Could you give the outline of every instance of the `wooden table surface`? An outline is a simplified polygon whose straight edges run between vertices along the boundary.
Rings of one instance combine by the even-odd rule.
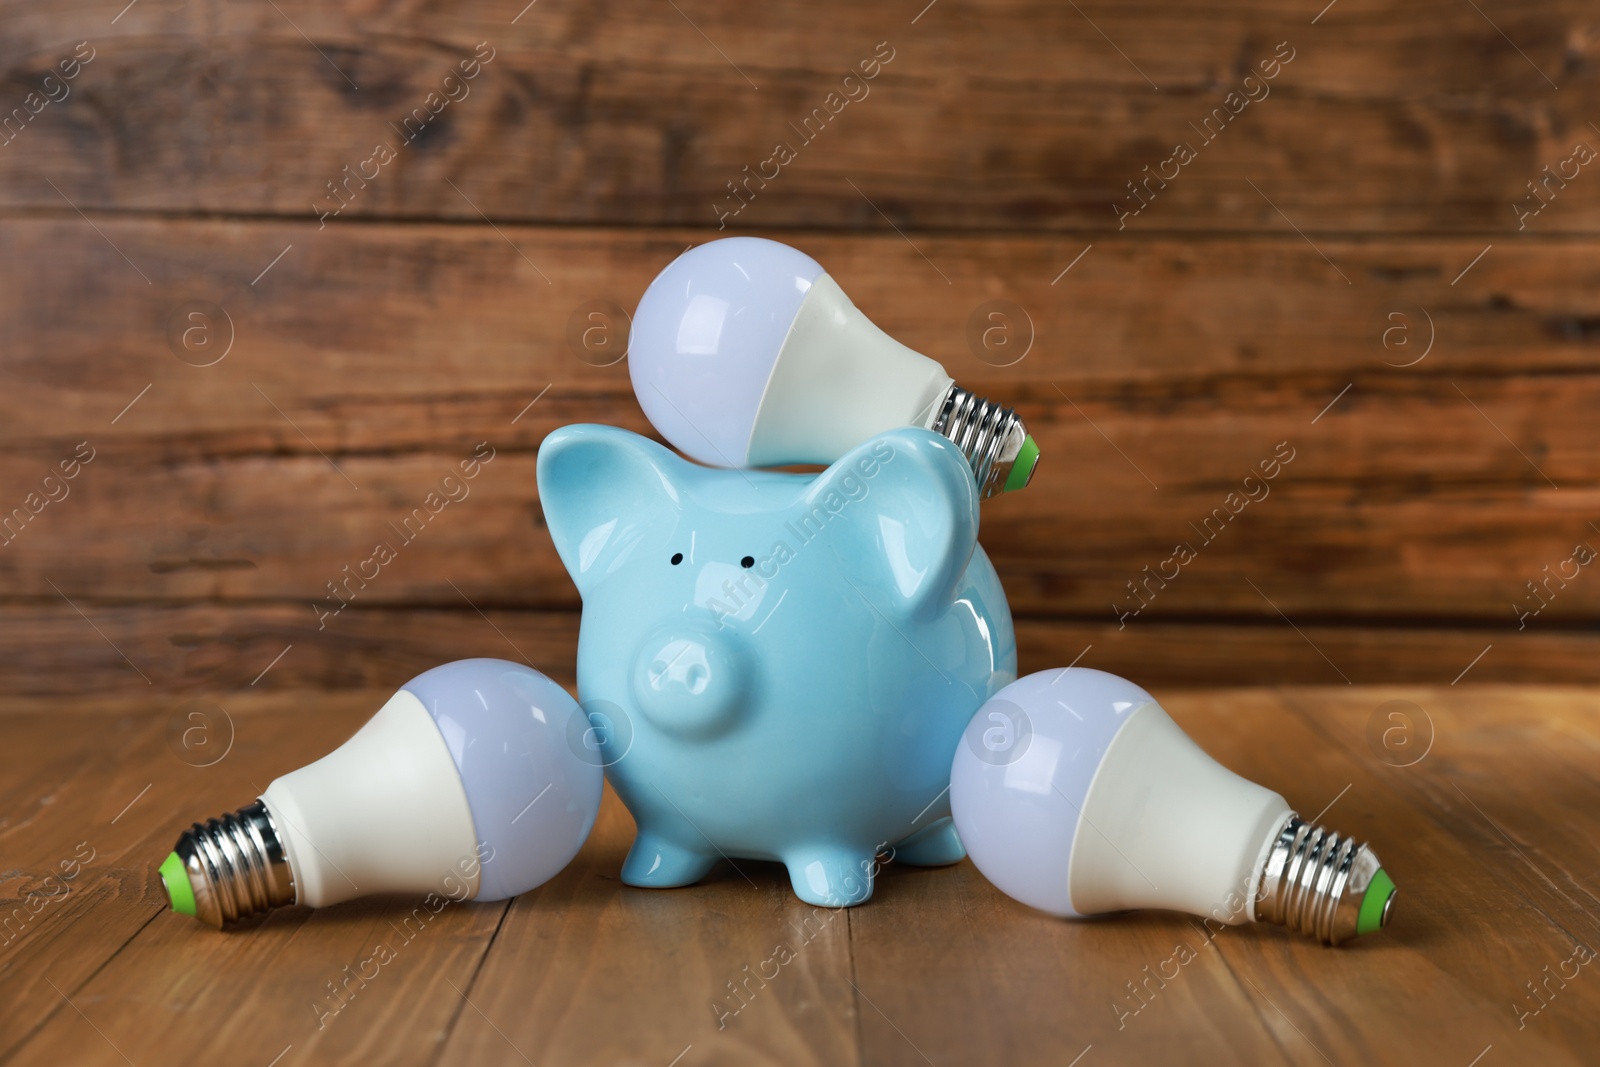
[[[450,905],[405,936],[399,926],[418,901],[361,902],[314,912],[292,907],[224,934],[167,911],[155,869],[186,824],[248,802],[267,782],[340,744],[388,694],[368,691],[247,693],[223,699],[208,725],[205,761],[177,741],[187,711],[152,714],[147,702],[10,700],[0,761],[0,899],[0,1061],[17,1064],[539,1064],[971,1064],[1252,1063],[1413,1064],[1593,1063],[1600,1040],[1600,977],[1589,948],[1600,940],[1600,690],[1461,685],[1454,688],[1295,688],[1157,692],[1176,720],[1224,764],[1279,791],[1303,814],[1372,842],[1400,887],[1390,928],[1343,949],[1321,948],[1275,927],[1229,928],[1210,938],[1184,916],[1139,914],[1073,924],[1009,902],[965,863],[936,871],[886,867],[872,902],[847,912],[817,911],[797,901],[776,864],[721,864],[704,884],[666,892],[625,887],[617,878],[633,825],[610,790],[592,839],[556,880],[509,903]]]

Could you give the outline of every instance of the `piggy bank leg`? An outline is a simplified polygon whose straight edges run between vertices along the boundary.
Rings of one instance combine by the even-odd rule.
[[[935,822],[893,846],[893,858],[897,861],[916,866],[943,866],[958,862],[965,857],[965,850],[957,835],[952,818],[946,817]]]
[[[666,888],[682,886],[697,882],[708,873],[718,858],[714,855],[708,856],[676,844],[647,829],[640,828],[622,868],[622,880],[629,885],[651,888]]]
[[[874,850],[869,847],[858,851],[836,848],[818,848],[810,850],[798,850],[783,855],[783,861],[790,875],[794,892],[801,900],[814,905],[828,907],[848,907],[863,903],[871,897],[877,865]]]

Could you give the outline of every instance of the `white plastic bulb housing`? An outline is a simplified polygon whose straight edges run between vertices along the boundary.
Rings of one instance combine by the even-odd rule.
[[[651,424],[681,452],[707,465],[736,468],[831,463],[875,434],[912,424],[944,433],[964,449],[985,493],[1021,487],[1030,477],[1039,452],[1015,414],[960,390],[939,363],[899,343],[870,321],[814,259],[783,243],[750,237],[715,240],[686,251],[664,269],[642,296],[632,323],[628,365],[635,393]]]
[[[548,677],[525,666],[497,659],[470,659],[435,667],[407,683],[343,746],[312,764],[275,779],[253,806],[190,828],[160,870],[174,909],[217,926],[289,902],[320,907],[367,895],[434,892],[453,899],[500,900],[546,882],[567,865],[585,841],[598,814],[603,776],[598,760],[584,758],[571,739],[582,735],[587,719],[575,701]]]
[[[1282,923],[1332,945],[1385,924],[1395,888],[1369,848],[1299,821],[1283,797],[1220,766],[1184,733],[1148,692],[1126,680],[1094,669],[1067,668],[1028,675],[995,694],[974,716],[952,763],[951,804],[957,831],[975,865],[1000,890],[1026,904],[1065,918],[1146,907],[1183,911],[1228,925],[1257,920]]]

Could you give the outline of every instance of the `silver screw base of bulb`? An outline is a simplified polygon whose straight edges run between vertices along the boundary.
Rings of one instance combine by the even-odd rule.
[[[271,814],[264,803],[258,801],[235,812],[194,825],[182,835],[174,849],[185,869],[194,898],[196,918],[218,929],[231,922],[294,902],[296,894],[293,877],[282,841]]]
[[[1007,490],[1023,488],[1031,479],[1038,454],[1020,417],[1014,412],[952,384],[942,401],[929,428],[953,441],[971,463],[979,489],[980,498],[986,498]],[[1019,485],[1010,485],[1013,468],[1020,458],[1029,465]]]
[[[1338,945],[1363,933],[1360,920],[1362,906],[1381,864],[1367,845],[1291,816],[1275,839],[1261,875],[1255,910],[1256,920],[1282,925],[1328,945]],[[1394,897],[1392,888],[1383,903],[1378,925],[1386,926]]]

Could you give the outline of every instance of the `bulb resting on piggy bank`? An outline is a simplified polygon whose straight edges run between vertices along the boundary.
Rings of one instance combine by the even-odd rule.
[[[638,401],[655,428],[683,453],[714,467],[759,467],[830,463],[875,434],[899,426],[922,426],[944,435],[958,446],[974,473],[982,497],[1024,488],[1036,469],[1040,451],[1017,413],[959,387],[941,364],[893,339],[864,315],[816,260],[787,244],[755,237],[730,237],[697,246],[676,257],[647,288],[635,311],[628,367]]]
[[[550,535],[583,600],[577,663],[579,695],[608,777],[639,826],[621,875],[630,886],[673,887],[697,882],[722,858],[781,861],[799,898],[817,905],[846,907],[869,899],[880,850],[913,865],[943,865],[965,856],[949,817],[949,769],[962,733],[978,706],[1017,676],[1011,615],[995,571],[977,541],[979,492],[967,459],[953,442],[923,428],[900,428],[872,437],[816,475],[701,467],[641,436],[602,425],[576,425],[551,433],[538,452],[538,488]]]

